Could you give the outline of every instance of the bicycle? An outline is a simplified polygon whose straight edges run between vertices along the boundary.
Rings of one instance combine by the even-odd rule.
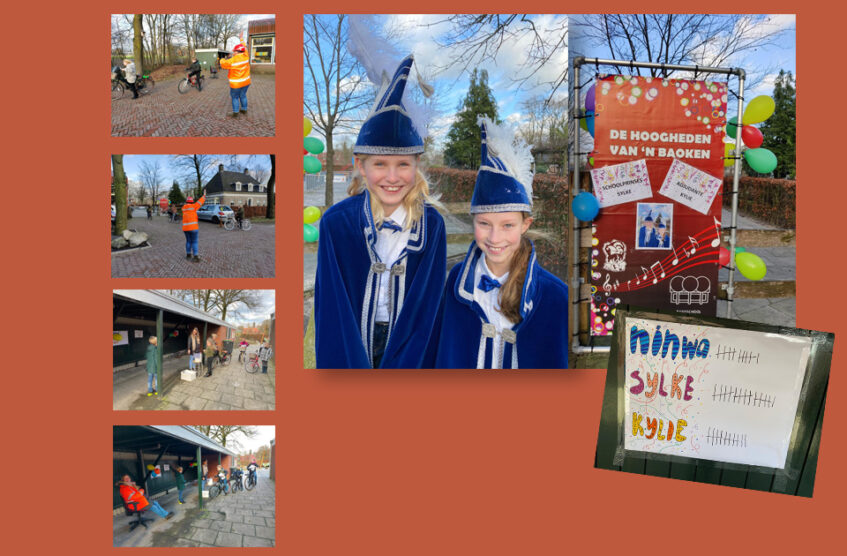
[[[246,489],[242,481],[242,476],[239,474],[230,478],[231,487],[231,491],[234,495],[239,489],[243,491]]]
[[[192,75],[190,79],[187,74],[178,84],[178,89],[179,93],[184,94],[188,92],[191,87],[197,87],[198,91],[202,91],[202,85],[204,78],[202,75],[197,76],[193,76]]]
[[[247,359],[244,363],[244,367],[247,373],[253,374],[257,372],[261,368],[261,364],[258,353],[249,354]]]
[[[229,490],[227,481],[219,478],[218,482],[214,483],[209,490],[209,496],[210,500],[215,498],[217,496],[222,492],[226,495],[228,495]],[[221,485],[223,481],[223,487]]]
[[[236,217],[228,217],[224,222],[224,228],[228,231],[232,231],[237,227],[242,230],[246,231],[251,229],[252,225],[249,219],[243,218],[239,226]]]
[[[126,90],[131,88],[124,78],[115,72],[112,72],[111,85],[111,96],[112,100],[117,100],[121,98]],[[138,76],[136,80],[136,85],[139,95],[145,95],[152,91],[155,85],[155,81],[148,75]]]
[[[250,472],[246,478],[244,488],[249,491],[254,488],[257,482],[257,478],[255,472]]]

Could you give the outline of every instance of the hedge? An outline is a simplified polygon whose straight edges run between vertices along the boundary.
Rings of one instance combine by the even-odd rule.
[[[738,206],[739,211],[752,217],[784,229],[796,229],[796,180],[750,177],[742,177],[739,183]],[[727,176],[724,181],[724,191],[723,206],[731,207],[732,176]]]

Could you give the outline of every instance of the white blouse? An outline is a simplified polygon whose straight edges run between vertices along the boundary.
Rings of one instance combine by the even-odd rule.
[[[391,221],[405,229],[399,232],[384,227],[377,232],[377,240],[375,246],[375,250],[381,262],[385,264],[388,269],[396,262],[407,245],[412,229],[406,229],[407,212],[402,204],[384,221]],[[375,318],[375,322],[388,322],[390,317],[388,308],[389,304],[388,290],[391,273],[387,271],[380,274],[378,299]]]

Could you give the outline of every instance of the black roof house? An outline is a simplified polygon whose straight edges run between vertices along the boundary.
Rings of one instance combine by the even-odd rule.
[[[223,165],[221,164],[218,171],[207,183],[205,187],[207,195],[231,193],[265,193],[265,188],[256,179],[248,174],[246,168],[244,172],[236,172],[225,170]]]

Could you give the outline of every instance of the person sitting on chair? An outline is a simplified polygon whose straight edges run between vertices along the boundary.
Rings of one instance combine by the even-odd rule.
[[[145,493],[143,488],[138,488],[128,474],[123,476],[118,483],[120,494],[123,499],[126,506],[135,511],[141,511],[148,509],[157,515],[166,519],[172,518],[175,512],[168,512],[156,501],[149,502],[144,495]]]

